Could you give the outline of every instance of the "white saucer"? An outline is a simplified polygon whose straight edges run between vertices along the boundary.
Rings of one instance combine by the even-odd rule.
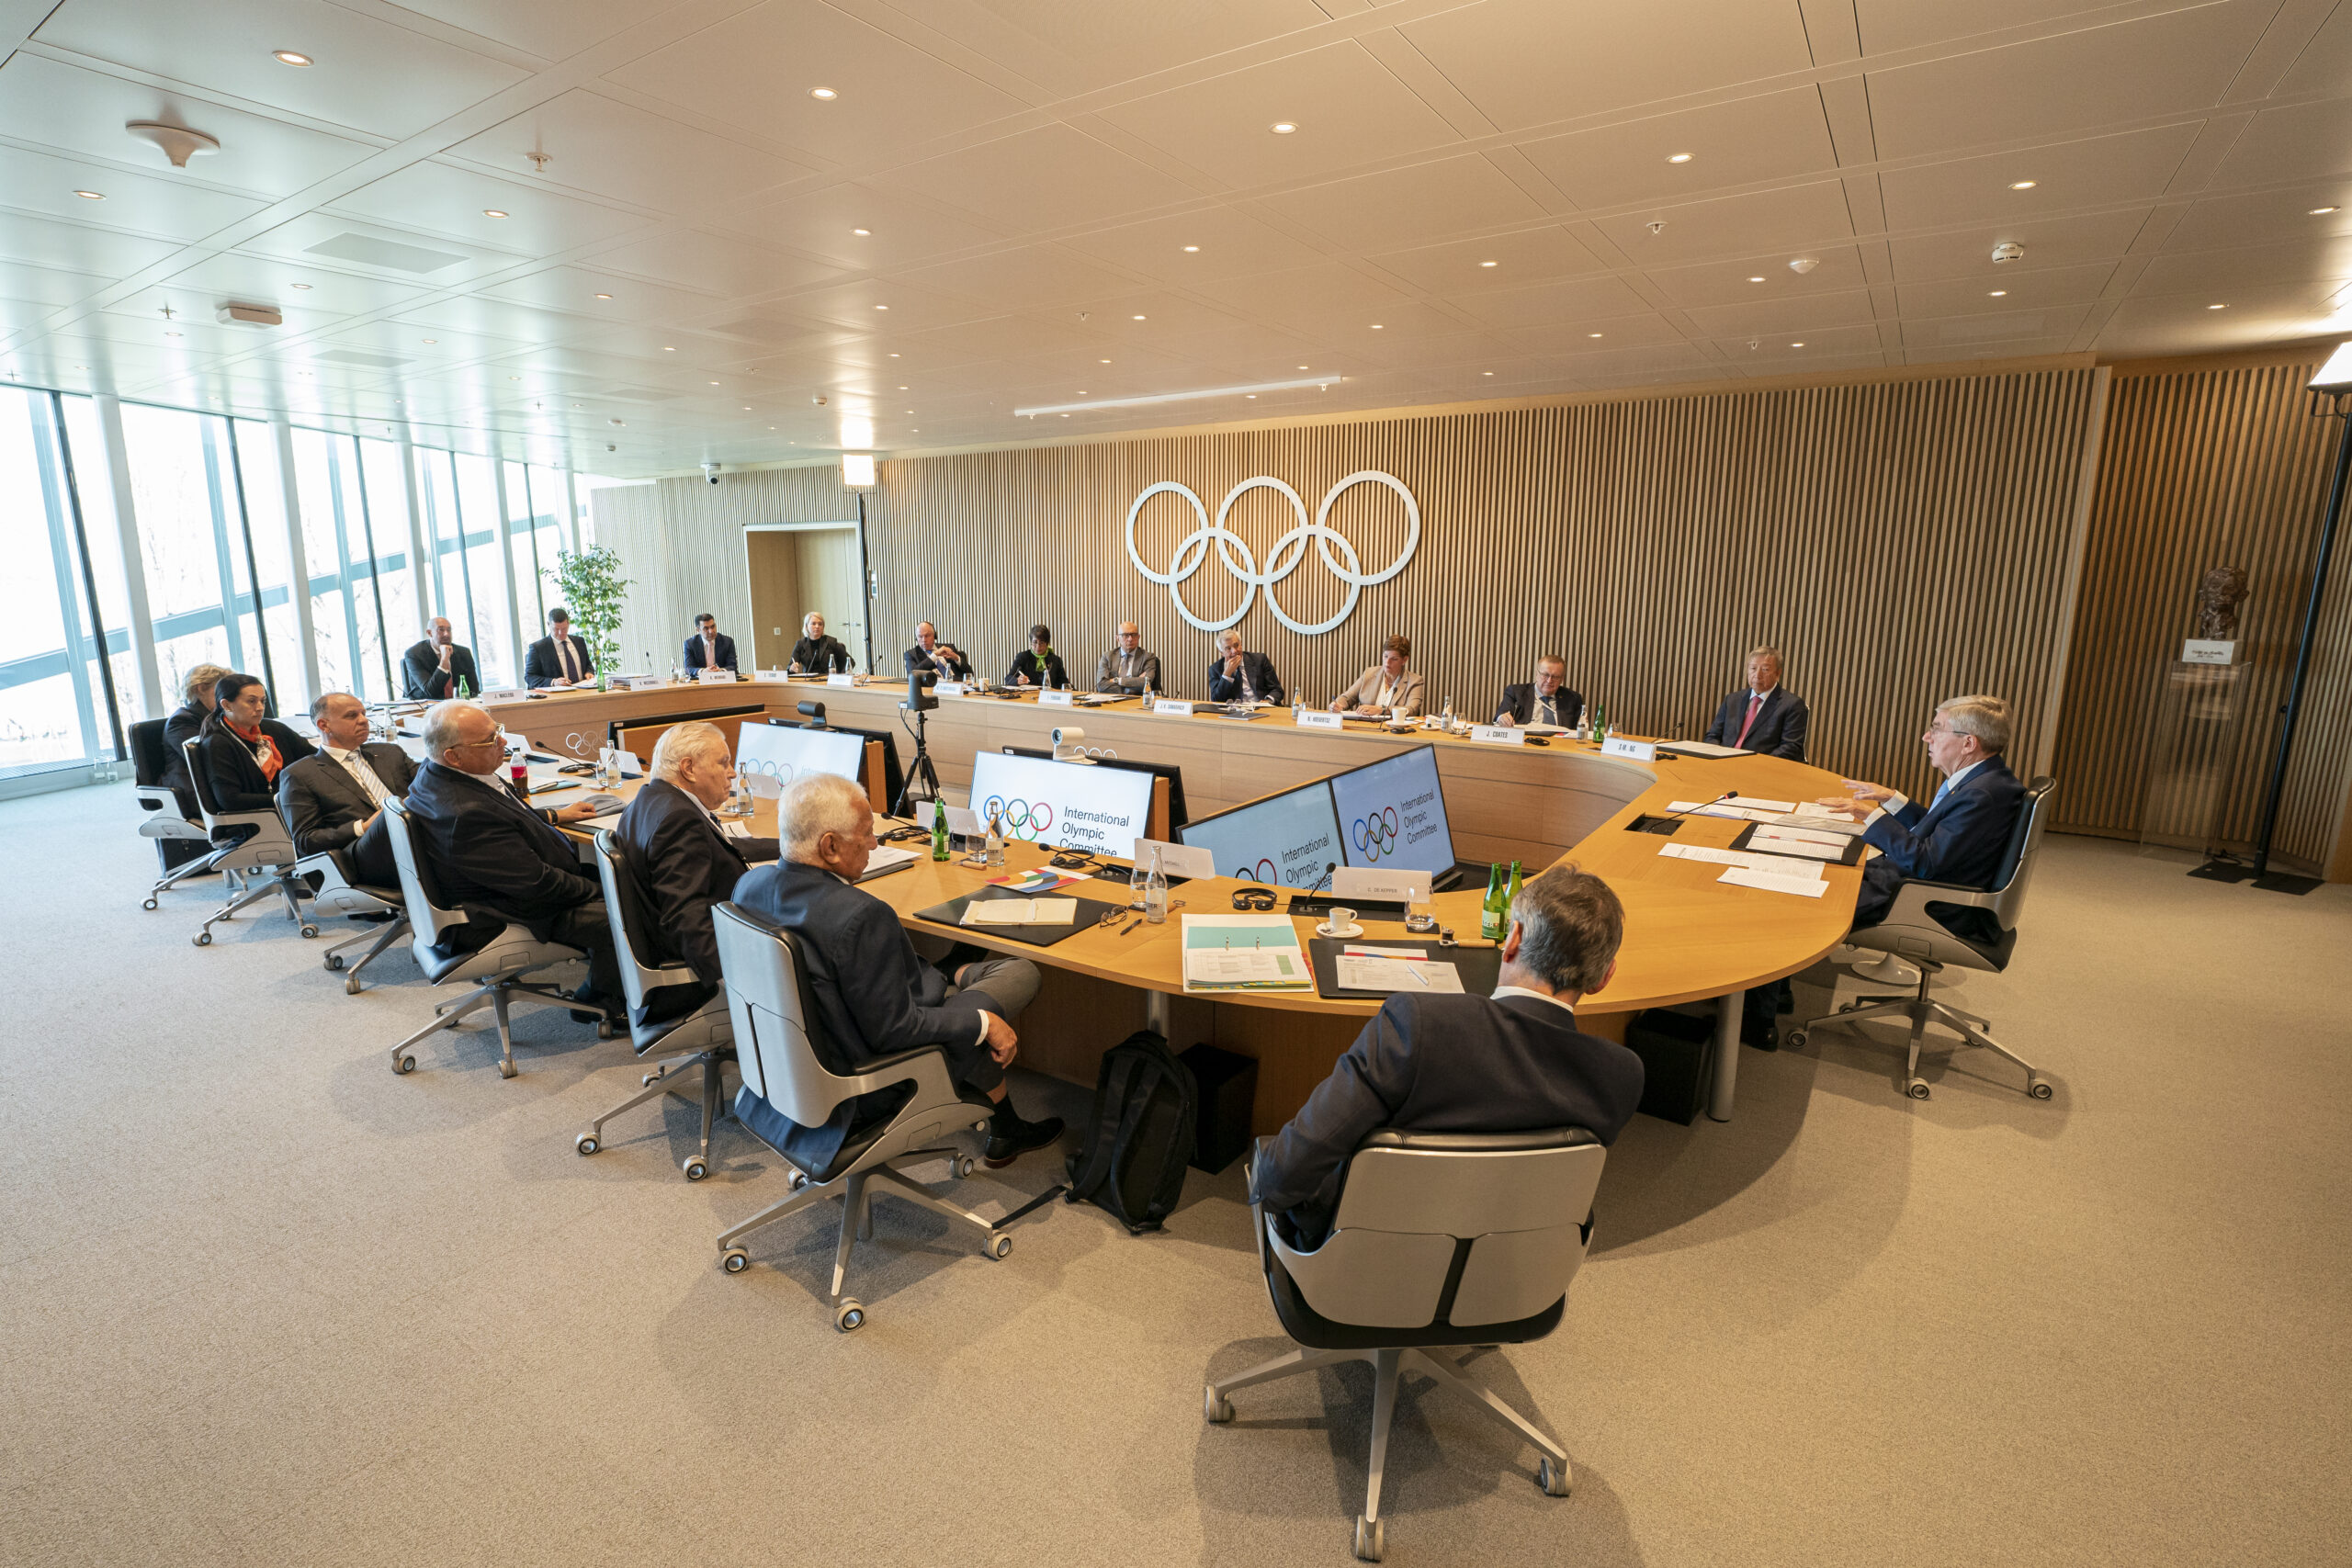
[[[1328,920],[1319,923],[1314,928],[1316,934],[1325,937],[1344,940],[1360,936],[1364,932],[1362,924],[1351,924],[1343,929],[1334,930]]]

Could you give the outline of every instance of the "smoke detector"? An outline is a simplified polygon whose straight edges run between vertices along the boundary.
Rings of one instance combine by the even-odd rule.
[[[283,324],[282,312],[274,306],[232,302],[221,304],[216,311],[216,320],[221,324],[260,327],[276,327]]]
[[[1787,265],[1791,270],[1800,275],[1807,274],[1815,269],[1819,264],[1818,258],[1810,256],[1801,256],[1792,259]]]
[[[1991,254],[1991,261],[1996,265],[2017,261],[2024,257],[2025,252],[2021,245],[2012,242],[2002,242],[1994,247]]]
[[[214,153],[220,150],[220,141],[209,134],[165,122],[141,120],[127,123],[126,130],[133,136],[150,142],[164,152],[173,167],[185,168],[192,156]]]
[[[1663,220],[1652,220],[1645,223],[1645,227],[1654,236],[1661,233],[1666,224]]]

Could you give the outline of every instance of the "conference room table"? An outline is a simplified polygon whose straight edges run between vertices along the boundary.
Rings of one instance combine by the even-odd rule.
[[[1625,931],[1613,980],[1576,1007],[1580,1028],[1615,1039],[1642,1010],[1713,1001],[1716,1016],[1706,1110],[1718,1122],[1734,1112],[1743,993],[1811,966],[1838,946],[1850,925],[1860,869],[1825,866],[1826,894],[1814,898],[1722,883],[1723,864],[1661,855],[1668,843],[1728,849],[1746,823],[1694,814],[1682,817],[1670,838],[1632,829],[1636,818],[1724,795],[1800,801],[1839,792],[1836,773],[1765,755],[1629,761],[1561,736],[1546,746],[1491,744],[1430,728],[1299,729],[1285,708],[1243,723],[1206,709],[1187,716],[1143,712],[1136,702],[1089,709],[1040,707],[1034,698],[947,697],[925,718],[930,748],[952,803],[980,747],[1047,744],[1053,728],[1083,728],[1087,741],[1133,759],[1182,765],[1193,818],[1424,743],[1434,748],[1458,854],[1464,859],[1521,860],[1529,875],[1564,858],[1607,880],[1625,907]],[[1166,924],[1086,929],[1043,948],[988,931],[933,924],[918,915],[1003,874],[961,864],[962,858],[930,861],[865,884],[910,930],[1035,960],[1046,976],[1039,1000],[1020,1023],[1023,1065],[1090,1084],[1102,1052],[1138,1027],[1159,1028],[1178,1051],[1204,1041],[1258,1061],[1254,1130],[1273,1132],[1300,1106],[1380,1004],[1376,1000],[1283,992],[1186,996],[1182,980],[1181,915],[1233,912],[1232,893],[1251,884],[1223,876],[1182,883]],[[878,730],[900,723],[904,685],[833,686],[805,680],[749,680],[720,685],[679,684],[625,692],[580,692],[486,705],[506,728],[547,753],[590,756],[613,721],[633,726],[707,710],[762,704],[768,714],[797,719],[799,702],[825,701],[829,722]],[[1436,894],[1438,922],[1475,947],[1483,886]],[[1363,942],[1429,942],[1395,922],[1365,919]],[[1006,871],[1045,864],[1050,851],[1020,841],[1008,844]],[[1125,886],[1091,878],[1068,893],[1124,902]],[[752,830],[773,835],[775,802],[758,801]],[[1315,921],[1295,921],[1304,949]]]

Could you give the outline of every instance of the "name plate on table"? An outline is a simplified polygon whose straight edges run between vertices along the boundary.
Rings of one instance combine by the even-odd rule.
[[[1153,852],[1159,851],[1162,872],[1168,875],[1199,879],[1214,878],[1217,874],[1213,853],[1206,846],[1190,846],[1137,836],[1133,841],[1131,860],[1137,867],[1148,867]]]
[[[735,682],[738,678],[737,671],[720,667],[707,667],[696,671],[696,679],[703,683],[728,683]]]
[[[2189,639],[2184,642],[2180,660],[2185,663],[2228,665],[2234,663],[2235,642],[2232,640]]]
[[[1075,694],[1070,689],[1041,690],[1036,700],[1041,706],[1070,707],[1074,705]]]
[[[483,691],[476,701],[482,703],[501,703],[525,700],[532,694],[526,688],[501,688]]]
[[[1523,745],[1526,739],[1525,732],[1516,727],[1482,725],[1472,727],[1468,736],[1473,741],[1491,744]]]
[[[1296,719],[1296,727],[1344,731],[1345,726],[1343,715],[1327,711],[1302,713]]]
[[[1611,736],[1602,743],[1602,755],[1645,762],[1653,762],[1657,760],[1657,747],[1656,741],[1645,741]]]
[[[1340,867],[1333,872],[1332,899],[1390,902],[1426,902],[1430,898],[1431,874],[1426,871],[1382,871],[1366,868]]]
[[[656,675],[629,675],[614,677],[613,684],[620,689],[629,691],[657,689],[666,684],[665,678]]]
[[[967,682],[943,681],[935,683],[932,689],[934,695],[946,696],[960,696],[966,694],[969,689]]]
[[[828,686],[851,687],[856,683],[855,674],[847,672],[832,672],[825,677]]]
[[[1194,713],[1194,704],[1188,700],[1160,698],[1154,702],[1153,710],[1154,714],[1190,716]]]

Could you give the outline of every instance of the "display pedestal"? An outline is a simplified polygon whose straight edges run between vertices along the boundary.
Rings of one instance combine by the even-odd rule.
[[[2220,828],[2246,716],[2250,671],[2245,665],[2173,661],[2163,674],[2154,719],[2148,731],[2140,839],[2144,845],[2189,850],[2210,856],[2221,852]]]

